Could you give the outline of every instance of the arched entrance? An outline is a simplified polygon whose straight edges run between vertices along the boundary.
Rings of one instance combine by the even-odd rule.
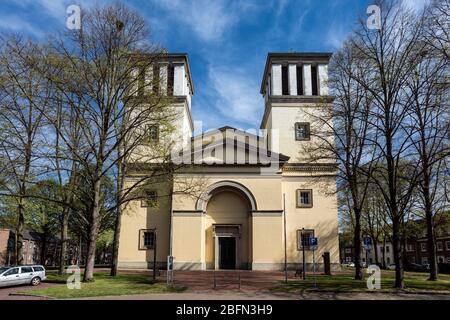
[[[252,228],[251,211],[256,209],[256,203],[250,192],[243,186],[234,182],[221,182],[210,187],[204,197],[198,204],[205,213],[204,225],[205,235],[205,260],[207,269],[248,269],[251,264],[251,232]]]

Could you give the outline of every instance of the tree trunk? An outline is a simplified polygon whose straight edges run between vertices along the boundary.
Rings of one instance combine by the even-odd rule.
[[[433,281],[438,280],[438,272],[436,252],[436,247],[434,233],[434,225],[432,207],[432,201],[430,196],[429,175],[427,170],[424,170],[423,187],[422,191],[424,199],[425,208],[425,217],[427,229],[427,239],[428,255],[428,259],[430,266],[430,275],[428,280]]]
[[[24,217],[24,209],[23,198],[21,197],[19,198],[18,211],[18,222],[16,230],[16,257],[17,265],[22,265],[24,261],[23,260],[23,240],[24,222],[25,224]]]
[[[44,233],[41,237],[41,245],[40,260],[40,264],[44,266],[45,266],[45,261],[47,247],[46,249],[47,240],[47,237]]]
[[[399,239],[400,231],[400,222],[396,219],[394,219],[392,223],[393,231],[392,241],[393,247],[394,262],[396,266],[395,271],[395,288],[398,288],[403,289],[404,287],[403,268],[403,264],[401,252],[401,240]]]
[[[99,228],[100,218],[100,204],[101,184],[101,180],[98,178],[94,185],[94,198],[93,202],[90,227],[89,228],[88,245],[88,249],[86,261],[86,266],[83,281],[88,282],[93,281],[93,275],[95,262],[96,246],[96,242]]]
[[[361,222],[360,224],[361,209],[357,208],[354,208],[355,218],[355,223],[354,242],[355,262],[354,260],[355,266],[355,280],[361,280],[363,279],[361,267]]]
[[[430,275],[428,280],[433,281],[438,280],[438,271],[436,253],[436,248],[434,234],[433,216],[432,216],[431,212],[426,212],[427,235],[428,256],[429,260],[430,268]]]
[[[119,169],[118,179],[117,184],[118,191],[117,192],[117,214],[115,226],[113,244],[110,276],[117,276],[118,272],[118,253],[120,242],[121,223],[122,213],[122,207],[120,204],[122,200],[122,192],[124,187],[125,175],[125,164],[124,166],[121,160],[118,165]]]
[[[376,238],[373,238],[373,248],[374,252],[375,264],[378,265],[379,263],[378,248],[378,242]]]
[[[61,228],[61,248],[59,266],[58,274],[60,275],[64,274],[65,270],[65,262],[67,254],[67,246],[68,230],[69,212],[69,208],[65,207],[63,210],[63,218]]]
[[[116,276],[118,273],[118,252],[120,241],[121,220],[121,215],[122,211],[119,205],[117,212],[117,213],[114,236],[113,245],[112,255],[112,259],[111,263],[112,263],[110,274],[112,276]]]

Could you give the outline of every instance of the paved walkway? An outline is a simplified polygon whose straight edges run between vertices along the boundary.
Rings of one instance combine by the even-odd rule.
[[[305,294],[296,294],[286,295],[282,294],[254,293],[218,291],[216,292],[200,293],[188,292],[180,293],[158,294],[133,295],[127,296],[109,296],[100,298],[102,300],[450,300],[450,295],[440,294],[427,295],[423,294],[399,294],[377,293],[319,293],[309,292]],[[80,300],[97,300],[98,298],[86,298]]]
[[[187,287],[186,292],[178,293],[152,294],[95,298],[93,299],[132,300],[230,300],[325,300],[348,300],[352,299],[363,300],[437,300],[441,299],[450,300],[450,294],[418,294],[370,292],[348,293],[319,292],[293,293],[273,293],[268,290],[278,285],[284,278],[284,272],[252,271],[222,271],[218,272],[208,271],[176,271],[174,275],[174,285]],[[0,300],[18,299],[33,300],[44,299],[39,297],[17,296],[10,296],[10,294],[34,288],[30,286],[21,286],[17,287],[0,288]],[[151,278],[152,272],[148,270],[120,270],[124,274],[144,274]],[[161,272],[158,276],[158,280],[165,281],[166,277],[165,272]],[[58,284],[43,283],[40,287],[44,288]],[[293,272],[289,272],[289,279],[297,279]]]

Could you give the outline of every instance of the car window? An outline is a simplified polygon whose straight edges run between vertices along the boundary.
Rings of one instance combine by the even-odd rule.
[[[21,267],[21,273],[31,273],[33,272],[33,268],[31,267]]]
[[[42,267],[36,266],[38,267],[33,267],[36,272],[44,271],[44,268]]]
[[[4,276],[7,276],[17,274],[19,273],[19,268],[14,268],[10,270],[5,273],[4,272]]]
[[[4,272],[10,268],[4,267],[0,267],[0,274]]]

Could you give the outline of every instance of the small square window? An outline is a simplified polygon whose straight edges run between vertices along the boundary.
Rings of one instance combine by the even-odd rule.
[[[139,231],[140,235],[139,236],[139,250],[150,250],[155,248],[156,236],[156,234],[155,229],[143,229]]]
[[[141,207],[156,207],[157,205],[157,192],[155,191],[146,191],[145,194],[145,199],[142,199],[141,202]]]
[[[437,250],[439,251],[443,251],[443,244],[440,240],[438,243],[437,241]]]
[[[151,142],[157,142],[159,139],[159,127],[156,125],[148,125],[147,128],[146,133],[147,131],[148,140]]]
[[[310,250],[309,241],[310,238],[314,238],[315,237],[313,229],[301,229],[297,230],[297,248],[299,251],[303,250],[303,245],[305,249],[306,250]]]
[[[310,140],[310,123],[304,122],[297,122],[295,125],[295,138],[297,141],[301,141]]]
[[[450,241],[446,241],[446,250],[449,251],[450,251]]]
[[[297,207],[300,208],[310,208],[313,206],[312,191],[311,189],[308,189],[304,190],[297,190]]]
[[[422,243],[420,244],[421,246],[421,251],[424,252],[426,251],[426,243]]]

